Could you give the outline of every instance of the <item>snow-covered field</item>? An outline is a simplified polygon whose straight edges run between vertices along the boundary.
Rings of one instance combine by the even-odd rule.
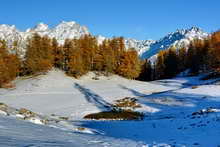
[[[52,70],[46,75],[42,75],[31,78],[20,78],[15,81],[16,88],[8,90],[0,89],[0,102],[7,104],[9,106],[17,109],[24,108],[28,109],[40,115],[50,117],[57,116],[68,117],[68,120],[62,122],[65,124],[59,124],[54,126],[48,125],[38,125],[9,116],[5,116],[4,112],[0,112],[0,146],[97,146],[150,146],[193,146],[216,147],[220,146],[220,116],[219,112],[220,106],[220,85],[213,80],[205,81],[198,80],[201,77],[195,77],[179,78],[149,82],[143,82],[125,79],[115,75],[110,77],[101,76],[97,77],[94,73],[90,73],[78,80],[67,76],[62,72],[58,70]],[[136,108],[136,111],[144,112],[145,116],[144,120],[140,121],[104,121],[84,120],[83,117],[88,114],[96,112],[105,111],[109,105],[118,100],[127,97],[133,97],[137,99],[142,108]],[[86,131],[74,131],[74,126],[83,128],[87,128]]]

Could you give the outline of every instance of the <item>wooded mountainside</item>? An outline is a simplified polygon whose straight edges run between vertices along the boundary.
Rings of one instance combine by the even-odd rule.
[[[42,36],[35,34],[27,40],[26,53],[24,58],[21,57],[17,48],[17,42],[15,41],[12,47],[8,48],[4,40],[0,40],[0,87],[10,82],[18,76],[33,75],[46,72],[54,67],[63,70],[69,75],[77,78],[85,74],[90,71],[99,71],[104,73],[107,75],[110,73],[116,74],[131,79],[136,79],[146,81],[173,77],[182,72],[188,69],[192,75],[204,72],[210,72],[218,74],[220,71],[220,31],[219,31],[212,34],[211,36],[204,40],[195,40],[191,42],[188,48],[177,49],[173,47],[159,52],[155,63],[152,63],[148,60],[141,60],[138,56],[137,52],[133,49],[126,49],[125,46],[123,37],[104,40],[102,44],[99,45],[96,38],[90,35],[85,35],[79,39],[66,39],[64,45],[59,45],[55,38],[51,39],[46,36]]]

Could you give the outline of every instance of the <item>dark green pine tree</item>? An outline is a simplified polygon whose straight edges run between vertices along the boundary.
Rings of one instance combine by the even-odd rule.
[[[152,77],[153,75],[153,70],[152,65],[150,61],[151,60],[145,60],[142,64],[141,68],[141,72],[138,78],[136,79],[143,81],[150,81],[154,78]]]

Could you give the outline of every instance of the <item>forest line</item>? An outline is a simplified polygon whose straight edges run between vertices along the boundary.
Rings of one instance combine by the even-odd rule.
[[[118,37],[111,39],[106,39],[99,45],[96,37],[89,35],[82,36],[78,39],[66,39],[64,44],[60,46],[55,38],[51,39],[47,36],[42,36],[35,34],[27,40],[25,57],[21,58],[18,48],[17,41],[14,42],[12,47],[9,48],[4,40],[0,40],[0,87],[4,87],[4,85],[15,79],[17,76],[34,75],[40,73],[44,73],[50,70],[54,67],[65,71],[67,75],[78,78],[90,71],[97,71],[102,72],[107,75],[112,74],[116,74],[131,79],[136,79],[146,81],[168,78],[171,78],[184,71],[189,70],[192,75],[195,75],[200,73],[209,72],[218,75],[220,71],[220,31],[216,31],[204,40],[193,40],[187,48],[183,48],[177,49],[173,47],[159,52],[155,61],[152,64],[148,59],[144,60],[140,59],[136,50],[132,48],[126,50],[123,37]]]

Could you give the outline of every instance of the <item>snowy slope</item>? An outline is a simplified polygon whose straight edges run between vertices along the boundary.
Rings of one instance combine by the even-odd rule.
[[[125,39],[125,44],[126,48],[132,48],[136,49],[139,55],[142,56],[142,54],[148,50],[149,50],[150,45],[155,43],[157,41],[151,40],[143,40],[141,41],[133,39]]]
[[[46,145],[50,146],[54,145],[61,146],[87,146],[89,142],[91,146],[119,146],[123,147],[130,146],[140,146],[155,147],[164,146],[168,147],[175,146],[179,147],[198,146],[212,147],[220,145],[219,137],[220,121],[220,88],[219,84],[213,80],[203,81],[198,79],[201,77],[181,77],[150,82],[143,82],[125,79],[118,76],[105,77],[101,75],[97,77],[94,73],[90,73],[78,80],[70,77],[65,76],[63,72],[58,70],[52,70],[47,75],[43,75],[36,77],[15,80],[16,88],[8,90],[0,89],[0,102],[3,102],[10,106],[17,108],[26,108],[42,115],[52,116],[51,114],[62,116],[66,116],[70,118],[68,122],[73,124],[73,126],[79,126],[89,128],[98,132],[102,132],[102,134],[78,134],[72,130],[60,130],[60,128],[51,128],[47,126],[40,126],[21,121],[16,120],[12,118],[0,115],[0,142],[7,146],[15,146],[14,141],[22,146],[31,144],[42,146]],[[99,121],[87,120],[81,119],[87,114],[106,110],[106,105],[124,97],[132,97],[136,98],[141,106],[137,111],[144,112],[145,116],[144,121]],[[41,138],[39,134],[43,135]]]
[[[101,102],[104,104],[111,103],[115,100],[134,95],[132,91],[126,90],[126,86],[128,88],[135,89],[142,92],[146,91],[149,94],[153,92],[156,92],[165,90],[169,90],[171,88],[161,85],[153,84],[149,83],[130,80],[125,79],[118,76],[106,77],[98,77],[102,80],[91,80],[95,75],[92,73],[87,74],[89,75],[83,77],[79,80],[66,76],[62,71],[57,71],[53,70],[46,75],[41,76],[24,80],[20,79],[16,80],[16,89],[8,91],[0,90],[0,101],[5,103],[16,108],[24,107],[38,113],[47,115],[54,114],[71,117],[73,120],[80,119],[87,114],[94,112],[98,112],[106,109],[99,103]],[[151,111],[150,107],[148,111]],[[148,87],[149,89],[144,88]]]
[[[153,43],[148,46],[145,46],[145,52],[143,52],[140,55],[142,59],[149,58],[155,55],[161,50],[167,49],[168,48],[172,46],[179,48],[183,47],[187,47],[192,40],[195,39],[203,39],[207,37],[208,37],[208,33],[203,32],[200,28],[193,27],[189,29],[176,30],[178,31],[171,33],[157,41]]]
[[[37,125],[12,118],[0,115],[0,146],[3,147],[16,147],[20,146],[24,147],[55,147],[53,146],[62,147],[84,147],[88,146],[95,147],[109,147],[114,146],[119,147],[126,146],[128,147],[141,146],[140,142],[139,144],[133,141],[124,139],[117,139],[115,138],[98,135],[92,135],[80,133],[75,133],[70,130],[62,130],[58,128],[53,128],[41,125]]]

